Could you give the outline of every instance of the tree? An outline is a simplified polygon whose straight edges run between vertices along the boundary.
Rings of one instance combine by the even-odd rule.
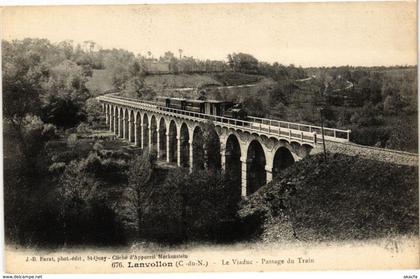
[[[221,166],[220,165],[221,158],[220,157],[220,144],[219,137],[216,132],[214,125],[211,123],[206,123],[203,128],[203,131],[204,145],[203,145],[205,157],[204,159],[207,164],[208,169],[213,172],[218,170]]]
[[[71,61],[67,60],[50,69],[51,70],[49,81],[45,85],[45,92],[42,96],[42,119],[46,122],[52,123],[57,126],[67,128],[77,125],[80,121],[84,119],[85,115],[82,109],[85,101],[90,97],[89,92],[85,85],[87,80],[82,67]]]
[[[71,161],[65,169],[63,173],[60,178],[61,187],[60,188],[60,197],[62,197],[64,202],[87,202],[94,197],[95,192],[98,184],[91,174],[90,174],[83,169],[83,164],[78,161]]]
[[[145,66],[144,63],[140,63],[142,62],[137,59],[131,63],[128,70],[131,76],[136,77],[144,76],[146,72]]]
[[[288,102],[289,97],[290,97],[288,93],[288,84],[283,82],[284,83],[277,82],[274,87],[269,89],[269,93],[270,103],[274,105],[280,103],[287,104]]]
[[[16,128],[20,130],[21,122],[27,114],[38,114],[41,106],[40,96],[43,92],[42,87],[43,83],[47,81],[49,74],[48,64],[43,63],[43,58],[41,54],[35,51],[30,47],[36,42],[32,42],[10,43],[3,40],[3,66],[2,70],[3,80],[3,110],[5,118],[13,122]]]
[[[101,105],[100,104],[95,98],[89,98],[85,103],[83,109],[86,112],[87,116],[86,120],[89,126],[92,127],[96,127],[98,124],[103,123],[103,118],[104,118]]]
[[[234,53],[228,55],[228,65],[230,66],[232,70],[240,72],[253,73],[257,73],[258,71],[258,61],[256,58],[249,54],[241,53]]]
[[[175,58],[174,52],[173,54],[171,51],[167,51],[165,52],[163,57],[160,57],[160,60],[163,61],[170,61]]]
[[[399,113],[401,111],[402,107],[402,103],[399,97],[399,95],[387,95],[384,101],[383,108],[383,110],[385,115],[395,115]]]
[[[356,112],[352,115],[350,120],[351,122],[360,126],[374,126],[378,125],[382,123],[381,111],[379,107],[378,106],[374,106],[372,103],[368,102],[357,112]]]
[[[284,118],[287,114],[287,108],[282,102],[278,102],[271,111],[271,115],[275,118],[279,119]]]
[[[227,62],[229,67],[233,70],[234,69],[234,65],[233,56],[230,54],[228,54],[227,57],[228,62]]]
[[[248,113],[250,115],[256,116],[259,117],[266,117],[267,112],[267,108],[263,103],[260,98],[256,98],[252,96],[248,96],[250,97],[246,97],[242,103],[242,104],[244,108]]]
[[[191,175],[187,170],[178,168],[173,170],[169,170],[165,181],[154,185],[154,193],[142,204],[143,210],[142,215],[143,237],[151,239],[158,240],[168,243],[174,243],[191,240],[229,240],[234,239],[235,235],[236,216],[237,206],[240,196],[235,193],[234,189],[228,180],[220,172],[204,171],[194,171]]]
[[[34,174],[40,169],[33,166],[37,166],[41,156],[46,154],[42,153],[48,141],[52,139],[56,138],[56,127],[51,124],[45,124],[38,116],[28,115],[20,121],[19,127],[15,126],[15,122],[11,121],[6,123],[11,125],[7,125],[5,136],[6,139],[11,140],[10,137],[13,137],[14,143],[17,144],[17,149],[19,150],[19,154],[14,154],[21,162],[20,166],[24,172]],[[12,131],[8,131],[8,127],[12,127]],[[22,154],[22,157],[18,156]],[[5,162],[9,164],[9,161]]]
[[[79,160],[74,160],[69,163],[62,174],[59,178],[60,186],[57,191],[56,201],[52,209],[54,215],[58,213],[57,219],[59,228],[53,237],[56,238],[61,232],[63,236],[61,240],[64,245],[71,244],[92,244],[90,243],[108,245],[122,240],[119,224],[115,219],[115,213],[106,203],[105,196],[97,189],[102,185],[92,172],[92,160],[88,158]]]
[[[390,132],[390,135],[386,143],[386,148],[401,150],[412,152],[418,152],[418,139],[419,137],[417,123],[411,119],[407,119],[401,118],[395,123]]]
[[[381,89],[378,81],[374,79],[370,79],[367,75],[359,80],[358,86],[360,89],[360,97],[364,99],[358,102],[362,103],[367,100],[375,104],[379,103],[382,99],[381,93]]]
[[[133,98],[137,98],[142,99],[149,100],[153,99],[156,95],[155,91],[150,87],[146,86],[145,86],[143,77],[135,76],[126,81],[123,86],[122,91],[122,95]]]
[[[180,204],[174,204],[175,219],[180,218],[175,222],[180,224],[184,228],[179,232],[183,235],[179,238],[193,240],[197,239],[214,240],[225,240],[233,237],[227,234],[226,228],[233,226],[236,220],[237,203],[241,197],[236,195],[235,188],[230,183],[221,173],[203,170],[194,172],[191,174],[183,170],[171,173],[164,183],[168,189],[173,189],[173,196]]]
[[[156,158],[155,152],[150,152],[146,151],[140,156],[136,156],[134,160],[130,164],[130,166],[127,174],[128,176],[128,187],[125,196],[131,206],[132,211],[135,212],[135,218],[137,221],[137,229],[139,233],[142,226],[142,217],[144,209],[149,201],[151,197],[157,189],[151,182],[153,178],[153,174],[155,166]]]
[[[118,49],[120,50],[114,49],[107,53],[104,59],[104,64],[107,74],[111,77],[113,85],[116,89],[121,89],[126,81],[130,79],[131,75],[129,69],[136,59],[133,53],[124,50]]]

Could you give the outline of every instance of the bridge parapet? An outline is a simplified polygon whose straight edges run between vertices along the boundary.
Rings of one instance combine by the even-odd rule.
[[[300,143],[306,143],[311,145],[315,145],[321,142],[321,127],[317,126],[303,124],[256,117],[250,116],[247,118],[250,120],[242,120],[206,114],[184,110],[166,107],[154,102],[134,99],[109,94],[97,97],[98,101],[129,107],[135,109],[140,109],[160,114],[183,118],[193,121],[204,122],[211,121],[217,126],[229,128],[236,130],[240,130],[278,139],[286,139],[289,141],[296,141]],[[329,128],[324,128],[324,137],[326,141],[339,142],[349,142],[350,130],[344,130]]]
[[[314,133],[320,138],[322,135],[322,128],[324,131],[324,136],[325,140],[335,142],[349,142],[351,130],[346,130],[331,128],[317,126],[299,123],[290,122],[257,117],[249,116],[248,117],[254,124],[254,126],[260,129],[271,130],[276,130],[284,128],[286,129],[299,131],[303,132]]]

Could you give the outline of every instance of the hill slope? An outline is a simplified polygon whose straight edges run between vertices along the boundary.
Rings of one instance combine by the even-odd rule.
[[[315,155],[298,162],[284,171],[281,176],[262,188],[243,203],[240,213],[242,217],[259,216],[262,221],[260,225],[262,239],[268,242],[289,239],[312,240],[318,241],[329,240],[343,240],[377,238],[391,235],[410,234],[418,234],[418,171],[416,167],[404,166],[397,165],[341,155],[330,156],[327,163],[322,161],[322,156]]]
[[[224,72],[222,73],[206,73],[200,74],[196,73],[192,74],[172,74],[150,75],[145,76],[144,81],[146,86],[153,88],[157,93],[161,93],[165,90],[187,88],[217,87],[230,86],[237,86],[257,83],[263,80],[263,76],[247,74],[236,72]],[[103,92],[107,90],[113,89],[112,78],[106,70],[93,70],[93,75],[87,83],[87,87],[91,92],[96,93]]]
[[[104,70],[93,70],[92,76],[86,84],[86,86],[90,92],[96,96],[99,95],[108,90],[112,90],[114,88],[112,83],[112,79],[110,75]]]

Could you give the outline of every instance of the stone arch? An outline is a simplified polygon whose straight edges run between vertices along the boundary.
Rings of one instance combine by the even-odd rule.
[[[117,136],[118,135],[118,131],[119,129],[118,130],[119,120],[118,116],[119,114],[119,110],[117,106],[114,106],[114,132]]]
[[[142,121],[142,135],[143,149],[149,148],[149,118],[147,114],[148,113],[144,113]]]
[[[180,131],[179,139],[180,141],[180,166],[184,167],[188,167],[190,163],[189,160],[189,152],[190,154],[189,147],[190,149],[189,142],[189,132],[187,124],[185,122],[181,124]]]
[[[304,155],[306,154],[300,154],[301,152],[299,151],[305,151],[306,148],[302,147],[303,146],[299,143],[295,141],[289,141],[291,142],[286,142],[284,145],[291,153],[295,161],[297,161],[306,156]],[[308,151],[310,151],[309,149]]]
[[[227,138],[226,142],[225,153],[225,172],[226,176],[231,182],[236,191],[238,196],[242,195],[241,194],[241,149],[239,141],[236,135],[230,134]]]
[[[116,106],[113,106],[113,130],[114,134],[118,135],[117,134],[118,126],[118,112]]]
[[[124,128],[123,130],[124,122],[123,123],[124,116],[124,112],[122,107],[119,108],[118,121],[118,135],[119,137],[123,137],[123,132]]]
[[[160,139],[159,148],[159,157],[163,158],[167,158],[166,155],[167,155],[166,152],[167,148],[166,125],[164,117],[161,117],[159,121],[159,141]]]
[[[129,137],[129,142],[134,142],[135,140],[135,134],[134,136],[135,129],[134,124],[135,126],[134,119],[134,111],[132,110],[130,110],[129,119],[129,132],[130,130]]]
[[[110,129],[113,133],[114,129],[114,123],[115,111],[114,106],[111,105],[110,108],[111,106],[110,115],[110,128],[112,129]]]
[[[157,135],[158,129],[156,117],[157,116],[153,115],[151,116],[150,125],[150,130],[151,136],[150,134],[151,140],[151,145],[150,149],[157,150]]]
[[[123,123],[124,127],[123,132],[123,138],[128,139],[129,139],[129,112],[127,108],[124,110]]]
[[[105,122],[107,126],[107,128],[110,128],[111,123],[110,119],[111,119],[110,115],[111,113],[110,109],[110,105],[107,103],[105,103]]]
[[[204,140],[203,131],[200,126],[196,126],[193,131],[193,142],[192,147],[193,145],[193,170],[200,170],[204,169],[205,165],[204,161],[205,157],[204,152],[204,145],[205,141]]]
[[[216,131],[215,126],[213,125],[206,124],[203,128],[205,143],[204,150],[205,148],[205,164],[207,164],[208,169],[211,170],[220,170],[221,168],[220,143],[220,138],[217,132]]]
[[[266,183],[266,172],[265,168],[266,162],[266,158],[264,150],[260,142],[254,139],[250,143],[248,147],[246,161],[247,159],[247,194],[251,194],[258,190],[262,186]]]
[[[283,146],[280,146],[276,151],[274,155],[273,162],[273,167],[272,171],[273,175],[273,179],[279,175],[280,171],[288,167],[294,163],[295,161],[293,154],[287,147]]]
[[[311,152],[314,147],[310,144],[302,144],[298,149],[295,155],[293,153],[291,154],[295,156],[294,157],[295,161],[297,161],[308,156]]]
[[[178,149],[177,142],[177,126],[174,120],[171,120],[169,124],[169,130],[168,128],[169,138],[169,143],[168,141],[169,149],[169,155],[168,153],[169,162],[177,162],[177,153]]]
[[[141,115],[140,111],[136,111],[135,118],[135,141],[137,146],[139,146],[141,145],[142,131],[142,122]]]

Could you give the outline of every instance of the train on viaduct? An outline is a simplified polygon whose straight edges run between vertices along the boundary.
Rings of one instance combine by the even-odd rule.
[[[221,169],[238,183],[238,188],[242,196],[246,196],[254,192],[277,176],[281,170],[310,154],[322,152],[322,129],[325,141],[344,142],[349,142],[350,130],[341,130],[249,116],[245,118],[226,117],[223,113],[225,104],[221,101],[208,100],[204,102],[205,111],[195,111],[184,107],[172,107],[166,102],[155,102],[126,98],[113,93],[97,97],[102,106],[108,128],[119,137],[134,145],[144,149],[156,149],[158,159],[194,170],[212,167]],[[210,136],[214,142],[210,153],[204,144]]]

